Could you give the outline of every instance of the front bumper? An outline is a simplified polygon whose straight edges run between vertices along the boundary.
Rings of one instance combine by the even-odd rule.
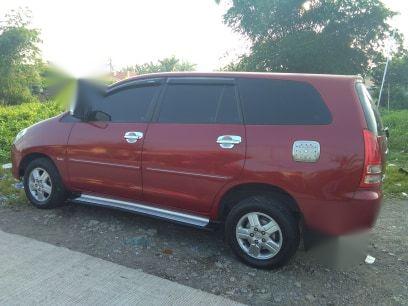
[[[11,151],[12,169],[12,174],[14,178],[19,179],[20,179],[20,173],[19,168],[20,170],[20,165],[22,158],[22,153],[13,143]]]
[[[309,228],[320,232],[327,235],[335,235],[335,236],[347,234],[363,230],[370,229],[375,224],[380,208],[382,200],[382,192],[379,190],[367,190],[361,189],[353,193],[345,195],[341,200],[329,201],[323,201],[315,200],[303,201],[301,209],[304,217],[305,225]]]

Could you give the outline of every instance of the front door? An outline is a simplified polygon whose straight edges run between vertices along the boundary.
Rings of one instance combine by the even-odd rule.
[[[202,213],[208,212],[218,191],[226,184],[236,178],[243,169],[245,157],[245,131],[237,101],[236,89],[233,80],[229,79],[177,78],[169,78],[153,120],[149,127],[145,139],[143,153],[143,197],[146,202]]]
[[[159,91],[159,84],[142,82],[137,82],[121,88],[111,89],[106,96],[91,104],[91,118],[85,122],[79,122],[75,124],[70,134],[67,153],[67,162],[71,187],[77,191],[110,197],[131,199],[136,200],[141,198],[142,191],[141,170],[141,156],[147,126],[153,111],[153,102]]]

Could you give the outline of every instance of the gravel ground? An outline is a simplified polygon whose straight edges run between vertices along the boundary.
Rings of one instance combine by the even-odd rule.
[[[278,270],[266,271],[250,268],[239,262],[233,255],[223,241],[221,231],[203,231],[114,210],[72,204],[53,210],[40,210],[26,204],[14,205],[2,205],[0,200],[0,230],[25,236],[85,253],[133,268],[141,269],[145,272],[183,284],[248,304],[277,304],[330,305],[347,304],[408,305],[408,239],[407,235],[408,201],[386,200],[376,226],[369,235],[366,247],[360,246],[360,252],[352,252],[342,240],[337,246],[338,250],[333,256],[340,260],[346,258],[337,254],[347,254],[357,262],[346,265],[336,266],[323,260],[315,249],[307,252],[301,248],[288,265]],[[376,261],[371,265],[364,263],[366,253],[374,257]]]

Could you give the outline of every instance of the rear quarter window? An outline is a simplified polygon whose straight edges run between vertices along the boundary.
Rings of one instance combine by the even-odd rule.
[[[376,135],[381,135],[384,131],[381,119],[380,114],[369,93],[363,83],[357,81],[356,88],[360,103],[362,107],[367,126],[367,129],[374,133]]]
[[[284,80],[258,79],[241,78],[238,81],[240,93],[243,104],[244,116],[246,124],[273,125],[323,125],[332,123],[332,117],[330,112],[318,91],[311,85],[304,82]]]

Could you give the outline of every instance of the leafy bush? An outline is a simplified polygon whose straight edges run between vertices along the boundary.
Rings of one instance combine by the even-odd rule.
[[[15,80],[7,80],[7,83],[0,80],[1,93],[0,98],[0,105],[16,105],[22,103],[33,102],[38,101],[36,97],[33,96],[28,85],[23,85],[17,82],[12,82]]]
[[[389,144],[390,151],[396,153],[404,150],[408,152],[408,110],[392,111],[389,112],[385,110],[381,112],[384,126],[389,128],[390,133]]]
[[[51,117],[61,113],[63,109],[60,103],[53,101],[52,102],[44,103],[37,102],[24,104],[13,106],[0,106],[0,163],[10,162],[10,148],[16,134],[21,130],[37,122]]]
[[[408,177],[404,172],[400,170],[401,168],[407,170],[408,168],[408,110],[394,111],[389,112],[383,109],[382,115],[384,126],[388,126],[390,131],[389,146],[389,151],[386,175],[386,179],[384,185],[384,189],[386,196],[397,197],[403,197],[403,192],[408,194]]]

